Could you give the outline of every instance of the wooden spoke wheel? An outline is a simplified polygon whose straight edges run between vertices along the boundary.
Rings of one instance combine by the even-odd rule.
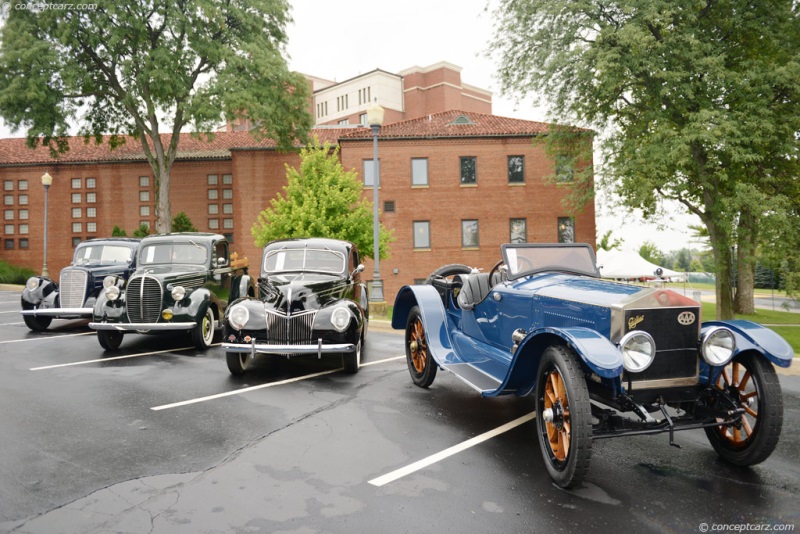
[[[408,317],[406,329],[405,340],[407,363],[410,374],[413,381],[418,387],[427,388],[432,384],[435,378],[437,370],[437,364],[433,359],[428,349],[427,338],[419,307],[415,306],[410,312]]]

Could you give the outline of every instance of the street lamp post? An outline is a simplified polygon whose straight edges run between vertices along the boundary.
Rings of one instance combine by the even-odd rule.
[[[44,239],[43,243],[44,247],[43,260],[42,277],[49,277],[49,274],[47,266],[47,250],[48,242],[47,238],[48,228],[48,192],[54,178],[46,172],[41,178],[41,182],[44,187],[45,192],[44,215]]]
[[[370,294],[370,301],[375,302],[384,302],[383,284],[380,278],[379,253],[379,228],[378,205],[380,178],[380,173],[378,155],[378,134],[382,126],[384,118],[384,109],[378,105],[377,100],[367,110],[367,119],[373,134],[373,205],[373,242],[374,272],[372,286]]]

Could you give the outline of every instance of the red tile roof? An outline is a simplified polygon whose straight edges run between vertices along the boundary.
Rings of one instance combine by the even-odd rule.
[[[549,131],[549,124],[545,123],[497,116],[488,114],[455,110],[451,110],[414,119],[383,125],[379,135],[380,139],[427,138],[480,137],[502,137],[533,136],[545,134]],[[368,138],[372,136],[370,128],[361,128],[342,135],[341,140]]]

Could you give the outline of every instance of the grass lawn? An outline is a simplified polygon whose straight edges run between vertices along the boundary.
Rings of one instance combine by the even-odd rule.
[[[800,314],[787,312],[758,309],[756,314],[750,315],[735,314],[736,319],[743,319],[766,325],[784,338],[794,349],[796,356],[800,353]],[[702,302],[702,314],[703,320],[713,320],[716,314],[716,303]]]

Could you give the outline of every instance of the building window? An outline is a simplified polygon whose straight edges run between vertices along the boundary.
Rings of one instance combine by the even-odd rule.
[[[211,174],[207,176],[208,184],[210,186],[214,186],[218,185],[218,175],[214,174]]]
[[[575,243],[574,219],[570,217],[558,217],[558,243]]]
[[[508,156],[508,184],[520,184],[525,183],[524,172],[524,156]]]
[[[19,234],[26,235],[29,233],[29,225],[27,224],[20,224],[19,227]]]
[[[73,178],[71,181],[71,185],[72,189],[80,189],[82,186],[82,182],[81,178]]]
[[[223,185],[231,185],[232,183],[232,174],[225,174],[223,175],[223,179],[222,181]]]
[[[89,203],[96,203],[96,193],[86,193],[86,202]]]
[[[75,207],[77,208],[72,208],[72,218],[81,218],[82,216],[82,209],[79,207]]]
[[[74,193],[71,195],[72,203],[75,204],[80,204],[82,201],[82,194],[80,193]]]
[[[82,223],[80,222],[73,222],[72,225],[72,232],[74,233],[78,233],[82,232]]]
[[[460,157],[460,167],[461,185],[473,185],[477,184],[476,161],[476,157]]]
[[[4,219],[7,220],[14,220],[15,217],[15,213],[13,209],[9,209],[4,211]]]
[[[233,190],[231,189],[223,189],[222,194],[223,192],[223,199],[232,199],[233,197]]]
[[[362,175],[364,179],[364,187],[374,187],[375,181],[375,168],[373,159],[369,159],[367,160],[363,160],[363,170]],[[380,157],[378,160],[378,173],[380,173]]]
[[[92,189],[96,188],[96,179],[94,178],[87,178],[86,181],[85,187],[88,189]]]
[[[412,186],[425,186],[429,185],[428,178],[428,158],[412,158],[411,162],[412,180]]]
[[[223,220],[223,228],[226,229],[231,229],[234,227],[233,220],[234,219],[228,218],[224,219]]]
[[[140,225],[138,226],[143,226],[149,230],[151,224],[149,220],[140,220]]]
[[[150,216],[150,206],[140,206],[140,216]]]
[[[20,209],[18,213],[18,218],[21,220],[28,220],[29,218],[29,211],[26,209]]]
[[[14,196],[12,195],[5,195],[4,198],[4,205],[9,206],[14,205]]]
[[[15,232],[15,228],[13,224],[8,224],[4,225],[4,233],[8,235],[14,234]]]
[[[227,203],[225,204],[223,204],[223,213],[226,214],[232,214],[233,212],[233,204]]]
[[[462,220],[462,248],[475,248],[479,247],[479,231],[478,220]]]
[[[215,215],[219,213],[219,209],[218,204],[209,204],[208,207],[208,214]]]
[[[4,247],[6,250],[10,250],[14,249],[14,239],[5,239],[4,242]]]
[[[140,191],[139,194],[140,199],[139,197],[140,202],[149,202],[150,200],[150,192],[148,191]]]
[[[234,244],[234,234],[232,233],[224,233],[223,235],[227,240],[229,244]]]
[[[561,183],[572,182],[574,177],[570,158],[566,156],[556,156],[556,181]]]
[[[349,125],[349,118],[347,118],[345,119],[339,120],[338,123],[339,125],[344,126]]]
[[[149,176],[140,176],[139,179],[139,186],[142,187],[149,187],[149,183],[150,181]]]
[[[96,208],[92,207],[88,207],[90,208],[86,208],[86,217],[89,218],[96,218]]]
[[[27,194],[23,194],[19,195],[18,200],[19,205],[28,205],[29,201],[28,196]]]
[[[386,213],[392,213],[396,211],[395,202],[396,201],[385,201],[384,203],[384,207],[383,211]]]
[[[527,243],[527,222],[526,218],[510,218],[510,243]]]
[[[19,241],[19,248],[22,249],[28,249],[29,247],[29,242],[28,238],[20,238]]]
[[[4,180],[4,191],[13,191],[14,187],[14,182],[10,180],[6,180],[5,182]]]
[[[367,114],[365,113],[363,113],[359,115],[359,124],[367,126]]]
[[[97,229],[97,223],[93,222],[87,222],[87,232],[92,233],[96,233]]]
[[[21,191],[27,191],[28,189],[28,181],[26,180],[20,180],[18,183],[18,190]]]
[[[72,244],[73,248],[74,248],[81,243],[82,239],[81,237],[73,237],[72,240]]]
[[[413,231],[414,235],[413,242],[415,249],[430,249],[430,221],[413,221]]]
[[[217,200],[219,196],[218,191],[219,190],[213,189],[209,189],[208,192],[208,199],[211,200]]]
[[[217,219],[209,219],[208,221],[208,225],[209,229],[218,229],[219,227],[219,220]]]

